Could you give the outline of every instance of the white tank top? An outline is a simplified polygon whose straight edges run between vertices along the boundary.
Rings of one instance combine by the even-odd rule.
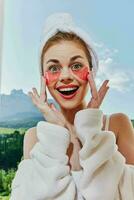
[[[109,131],[108,130],[109,126],[109,120],[110,116],[106,115],[105,130]]]
[[[78,171],[73,171],[71,170],[72,175],[77,187],[78,188],[79,188],[79,184],[78,186],[80,179],[81,181],[80,177],[82,174],[82,170]],[[79,191],[77,188],[77,192],[76,199],[74,200],[85,200],[84,196],[83,198]],[[108,130],[109,124],[109,118],[111,118],[107,115],[106,114],[105,128],[105,130]]]

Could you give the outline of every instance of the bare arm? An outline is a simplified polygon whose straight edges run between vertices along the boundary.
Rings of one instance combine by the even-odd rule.
[[[134,129],[131,121],[127,115],[122,113],[119,113],[117,117],[118,129],[117,143],[119,150],[123,155],[126,159],[126,163],[129,164],[130,164],[134,165]]]
[[[108,130],[113,132],[115,135],[116,139],[116,143],[118,147],[119,152],[125,157],[127,165],[128,164],[134,164],[134,129],[131,121],[127,115],[123,113],[115,113],[110,116],[109,126]]]
[[[36,132],[36,127],[31,127],[33,128],[28,129],[25,134],[24,138],[23,147],[23,155],[24,159],[29,159],[30,157],[30,152],[34,146],[38,141],[37,135]]]

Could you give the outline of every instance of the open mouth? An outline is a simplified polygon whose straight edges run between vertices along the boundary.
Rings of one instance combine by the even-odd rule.
[[[63,95],[68,95],[68,96],[73,94],[77,91],[79,87],[73,87],[75,88],[71,88],[57,89],[58,93],[59,92]]]

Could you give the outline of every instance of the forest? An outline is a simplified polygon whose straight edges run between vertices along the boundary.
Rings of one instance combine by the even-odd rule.
[[[13,129],[1,128],[0,135],[0,200],[7,200],[9,199],[9,195],[11,191],[11,183],[13,179],[19,163],[23,157],[23,140],[25,132],[18,130],[14,130],[13,132]]]

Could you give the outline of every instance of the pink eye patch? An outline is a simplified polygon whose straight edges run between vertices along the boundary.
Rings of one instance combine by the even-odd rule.
[[[45,71],[46,84],[48,85],[52,82],[57,80],[59,78],[60,74],[60,72],[54,73],[52,73],[48,71],[46,73]]]
[[[87,77],[88,73],[89,75],[88,67],[84,67],[79,70],[76,70],[72,71],[73,73],[81,79],[85,81],[88,80]]]
[[[87,78],[88,73],[89,75],[88,67],[84,67],[78,70],[71,70],[71,72],[81,79],[85,81],[89,80]],[[47,85],[54,81],[56,81],[59,77],[61,72],[51,73],[50,71],[46,71],[48,72],[45,72],[46,83]]]

